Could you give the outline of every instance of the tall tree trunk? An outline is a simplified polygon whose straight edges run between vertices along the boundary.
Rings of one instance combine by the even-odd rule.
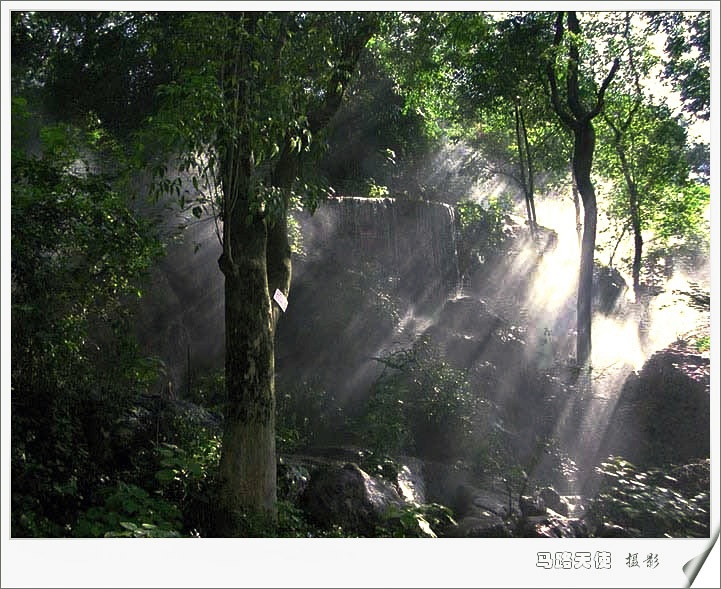
[[[219,519],[216,531],[225,536],[234,536],[243,531],[239,524],[239,516],[244,513],[275,515],[277,488],[277,466],[275,442],[275,370],[274,341],[277,324],[283,311],[273,298],[276,289],[288,297],[291,280],[291,253],[287,231],[287,214],[284,210],[272,222],[261,213],[251,211],[249,182],[253,169],[252,159],[234,168],[230,163],[224,184],[230,192],[237,190],[229,199],[229,214],[224,226],[224,252],[218,263],[225,276],[225,308],[226,350],[225,368],[227,399],[223,448],[219,471]],[[286,174],[278,173],[275,178],[278,186],[289,188],[295,175],[296,166],[289,150],[285,150],[280,161]]]
[[[603,82],[597,94],[595,105],[589,109],[581,103],[579,76],[580,52],[575,37],[580,36],[580,26],[575,12],[569,11],[567,15],[568,29],[572,36],[568,51],[566,80],[567,85],[565,106],[560,100],[557,77],[553,64],[549,61],[546,65],[554,110],[562,121],[574,134],[573,168],[575,180],[584,206],[584,222],[581,251],[577,305],[577,363],[581,366],[588,364],[591,358],[592,289],[597,219],[597,208],[595,190],[591,180],[591,173],[595,143],[595,132],[591,121],[602,111],[604,95],[620,64],[618,59],[614,60],[613,66]],[[563,13],[559,11],[555,23],[554,48],[560,49],[564,33],[563,20]]]
[[[229,79],[236,81],[228,87],[228,98],[237,114],[234,131],[226,138],[221,165],[223,196],[223,252],[218,262],[225,279],[225,370],[226,402],[216,510],[216,533],[223,536],[237,536],[243,533],[243,516],[253,514],[275,515],[276,491],[275,414],[273,316],[268,284],[267,257],[268,232],[267,221],[255,200],[252,187],[255,167],[250,135],[249,106],[253,94],[252,45],[240,39],[231,49],[232,55],[227,61]],[[239,29],[247,33],[251,39],[261,13],[234,13]]]
[[[590,121],[585,125],[580,125],[575,133],[574,162],[574,174],[583,204],[584,211],[583,230],[579,274],[579,281],[577,303],[577,360],[580,365],[585,365],[591,358],[592,292],[597,220],[597,207],[595,190],[590,178],[591,168],[595,143],[595,132]]]
[[[274,513],[276,496],[275,413],[273,320],[268,285],[266,256],[268,236],[265,220],[257,214],[249,224],[239,218],[246,207],[237,206],[231,218],[225,221],[233,224],[233,230],[225,237],[230,239],[231,258],[224,254],[219,263],[225,276],[225,315],[226,347],[225,370],[227,397],[222,453],[219,471],[219,494],[221,519],[218,530],[223,535],[236,535],[238,516],[247,510]]]
[[[632,268],[632,275],[635,300],[638,303],[641,299],[640,275],[642,259],[643,241],[640,220],[638,213],[638,201],[637,196],[633,200],[634,204],[632,205],[636,210],[635,214],[632,213],[633,218],[632,223],[634,235],[634,256]]]
[[[291,251],[288,239],[288,210],[289,196],[299,168],[299,154],[289,147],[290,135],[270,174],[269,185],[279,188],[286,196],[283,210],[270,218],[255,205],[250,182],[256,173],[246,120],[252,89],[251,49],[239,46],[230,62],[229,77],[240,80],[229,100],[235,100],[238,116],[237,131],[227,142],[223,167],[223,253],[218,263],[225,277],[226,358],[225,365],[227,400],[223,446],[220,464],[216,531],[222,536],[235,536],[243,532],[241,516],[251,513],[274,516],[276,508],[275,387],[274,335],[282,310],[272,297],[277,289],[288,297],[291,280]],[[343,94],[363,48],[377,28],[377,18],[373,15],[359,23],[357,33],[347,40],[343,48],[346,59],[332,75],[322,105],[308,114],[309,126],[313,136],[323,129],[340,106]],[[261,13],[249,13],[246,29],[252,33]],[[283,45],[279,40],[276,51]]]
[[[523,141],[526,155],[528,191],[528,199],[530,203],[531,214],[533,223],[534,231],[537,230],[537,219],[535,207],[535,192],[534,173],[533,160],[524,117],[522,109],[519,109],[521,128],[523,137]]]
[[[519,165],[520,179],[525,199],[529,227],[532,237],[536,238],[536,232],[535,205],[533,201],[532,167],[531,166],[527,140],[524,140],[525,132],[519,101],[516,101],[514,108],[516,137],[519,160]]]
[[[634,294],[637,304],[640,300],[640,274],[642,258],[643,242],[640,213],[638,189],[633,179],[628,161],[625,153],[620,143],[620,138],[617,136],[616,141],[617,154],[619,158],[627,187],[629,195],[629,207],[634,240],[634,257],[632,267],[632,274]]]

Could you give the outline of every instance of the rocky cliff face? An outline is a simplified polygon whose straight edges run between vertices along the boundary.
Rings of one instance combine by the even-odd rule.
[[[419,201],[405,201],[390,199],[334,198],[324,203],[313,215],[302,213],[297,216],[302,237],[302,254],[295,256],[288,310],[280,323],[276,345],[276,361],[280,385],[305,381],[334,392],[338,397],[347,399],[364,393],[378,374],[379,366],[373,359],[382,351],[401,344],[408,335],[403,333],[410,316],[434,314],[455,291],[459,282],[455,242],[454,209],[449,205]]]
[[[398,324],[409,309],[430,314],[453,293],[458,281],[453,207],[441,203],[340,197],[325,201],[314,214],[297,213],[302,252],[295,256],[288,311],[279,324],[276,367],[287,383],[321,379],[317,385],[349,393],[367,384],[375,368],[372,357],[396,338]],[[166,366],[165,386],[182,395],[198,372],[223,367],[224,339],[223,277],[216,263],[221,251],[211,219],[204,219],[182,231],[182,239],[170,244],[168,255],[155,270],[140,312],[139,331],[146,353],[160,358]]]

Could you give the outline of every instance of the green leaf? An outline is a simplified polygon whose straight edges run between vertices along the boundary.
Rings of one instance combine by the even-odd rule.
[[[134,531],[138,530],[138,526],[135,523],[131,522],[120,522],[120,526],[121,526],[126,529],[132,531]]]
[[[156,472],[155,475],[156,479],[162,482],[168,482],[174,480],[176,476],[176,471],[168,469],[164,469]]]
[[[188,469],[191,474],[196,477],[201,477],[202,475],[202,468],[200,464],[196,462],[190,462],[192,463],[188,464]]]

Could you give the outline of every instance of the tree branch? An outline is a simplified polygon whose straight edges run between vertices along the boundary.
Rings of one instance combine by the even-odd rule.
[[[550,86],[551,100],[554,110],[565,125],[572,130],[575,128],[575,121],[563,107],[560,100],[557,84],[557,80],[554,68],[550,58],[546,63],[546,71]],[[559,12],[556,17],[554,40],[553,39],[554,54],[560,46],[563,36],[563,12]]]

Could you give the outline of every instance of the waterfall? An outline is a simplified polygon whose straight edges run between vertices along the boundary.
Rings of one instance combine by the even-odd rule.
[[[459,278],[456,251],[454,208],[447,204],[423,201],[348,197],[329,198],[313,215],[306,213],[299,215],[307,258],[297,261],[293,276],[302,277],[304,264],[329,257],[342,261],[344,268],[361,270],[371,264],[384,273],[395,294],[422,310],[440,304],[455,293]]]
[[[279,325],[276,343],[276,362],[279,378],[279,388],[305,382],[324,388],[341,399],[359,399],[365,396],[382,366],[373,359],[389,349],[404,344],[406,338],[415,334],[405,333],[404,318],[435,314],[449,298],[455,296],[458,283],[454,209],[446,204],[422,201],[338,197],[326,200],[313,215],[302,211],[296,218],[301,228],[303,255],[295,256],[288,310]]]

